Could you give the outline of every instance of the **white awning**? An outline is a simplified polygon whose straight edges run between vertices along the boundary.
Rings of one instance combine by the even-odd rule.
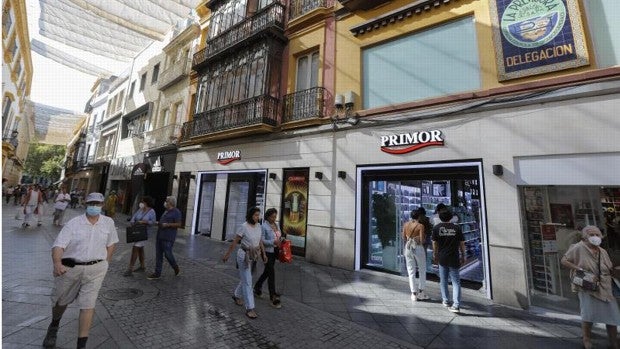
[[[35,39],[31,39],[31,50],[41,55],[71,68],[87,74],[98,76],[109,76],[113,73],[75,57]]]

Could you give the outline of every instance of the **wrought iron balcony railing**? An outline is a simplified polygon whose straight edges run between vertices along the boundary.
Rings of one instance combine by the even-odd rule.
[[[18,148],[19,142],[17,138],[18,137],[4,137],[3,136],[2,141],[9,144],[15,148],[16,150],[17,146]]]
[[[276,28],[279,32],[283,33],[284,29],[284,18],[285,6],[278,2],[275,2],[262,9],[253,16],[246,19],[228,29],[219,35],[211,39],[206,43],[206,47],[194,54],[193,59],[193,68],[195,69],[217,56],[229,50],[233,49],[246,40],[260,33]]]
[[[276,127],[278,122],[280,105],[278,99],[267,95],[263,95],[216,109],[201,113],[195,114],[194,119],[188,122],[184,123],[182,131],[181,141],[188,141],[192,138],[212,134],[218,132],[250,126],[266,125]]]
[[[325,111],[327,91],[324,87],[315,87],[289,94],[284,97],[284,112],[282,120],[283,123],[305,120],[315,118],[321,118],[326,115]]]
[[[145,132],[144,135],[143,151],[147,151],[152,149],[159,148],[170,145],[176,145],[179,136],[181,132],[182,126],[181,124],[171,124],[151,131]]]
[[[191,62],[189,59],[185,59],[180,62],[174,63],[164,71],[160,74],[158,82],[158,89],[163,90],[185,77],[189,75],[191,68]]]
[[[289,6],[289,20],[294,19],[319,8],[328,8],[333,6],[335,0],[291,0]]]

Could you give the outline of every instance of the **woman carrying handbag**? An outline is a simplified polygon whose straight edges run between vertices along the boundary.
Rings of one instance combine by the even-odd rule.
[[[144,196],[139,204],[139,209],[135,212],[130,221],[131,225],[141,224],[146,225],[147,235],[148,236],[151,228],[156,222],[156,213],[152,207],[154,204],[154,200],[148,196]],[[136,242],[133,244],[132,251],[128,268],[124,273],[123,276],[132,276],[133,271],[137,272],[145,272],[145,257],[144,252],[145,240]],[[140,262],[140,268],[133,270],[134,264],[138,258]]]
[[[278,254],[278,248],[282,238],[282,234],[276,222],[277,215],[277,211],[275,208],[271,208],[266,211],[264,218],[265,219],[262,225],[263,243],[267,257],[267,262],[265,263],[264,270],[254,286],[254,295],[258,297],[262,297],[262,286],[265,280],[267,280],[268,284],[271,306],[278,309],[281,308],[280,294],[276,293],[275,286],[275,272],[274,267]]]

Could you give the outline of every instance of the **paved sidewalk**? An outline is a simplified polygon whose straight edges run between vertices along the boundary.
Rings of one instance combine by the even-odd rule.
[[[231,293],[238,281],[233,257],[226,265],[218,260],[229,245],[201,236],[181,237],[173,248],[182,271],[177,278],[165,261],[162,279],[150,281],[145,279],[145,273],[136,273],[131,277],[121,276],[128,263],[130,246],[123,241],[126,216],[116,217],[120,241],[100,294],[88,348],[394,348],[580,348],[580,323],[536,316],[527,312],[492,305],[477,291],[465,290],[461,316],[452,314],[441,305],[437,284],[431,282],[426,292],[435,300],[411,304],[406,278],[369,271],[355,272],[311,264],[298,257],[291,265],[276,264],[277,288],[282,295],[282,309],[271,309],[266,299],[256,299],[259,320],[247,320],[242,309],[231,301]],[[51,225],[51,216],[44,217],[42,227],[20,228],[21,221],[14,220],[15,206],[3,204],[2,220],[3,248],[3,348],[39,348],[50,320],[50,295],[53,282],[50,247],[60,229]],[[59,348],[74,348],[76,342],[78,309],[71,305],[62,321],[59,333]],[[149,239],[146,249],[148,272],[152,271],[154,251],[153,241]],[[596,329],[596,340],[600,347],[607,347],[603,331]],[[84,211],[69,209],[67,219]]]

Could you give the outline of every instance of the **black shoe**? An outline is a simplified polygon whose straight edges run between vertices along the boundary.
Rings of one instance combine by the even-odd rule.
[[[254,296],[258,298],[261,298],[262,296],[262,291],[258,289],[254,288]]]
[[[161,277],[161,275],[153,273],[148,276],[147,277],[148,280],[153,280],[162,278]]]
[[[51,324],[48,328],[46,336],[43,341],[42,346],[46,348],[54,348],[56,344],[57,337],[57,333],[59,328],[58,326],[51,326]]]
[[[172,269],[174,269],[175,275],[175,276],[179,276],[180,274],[180,268],[177,266],[176,266]]]

